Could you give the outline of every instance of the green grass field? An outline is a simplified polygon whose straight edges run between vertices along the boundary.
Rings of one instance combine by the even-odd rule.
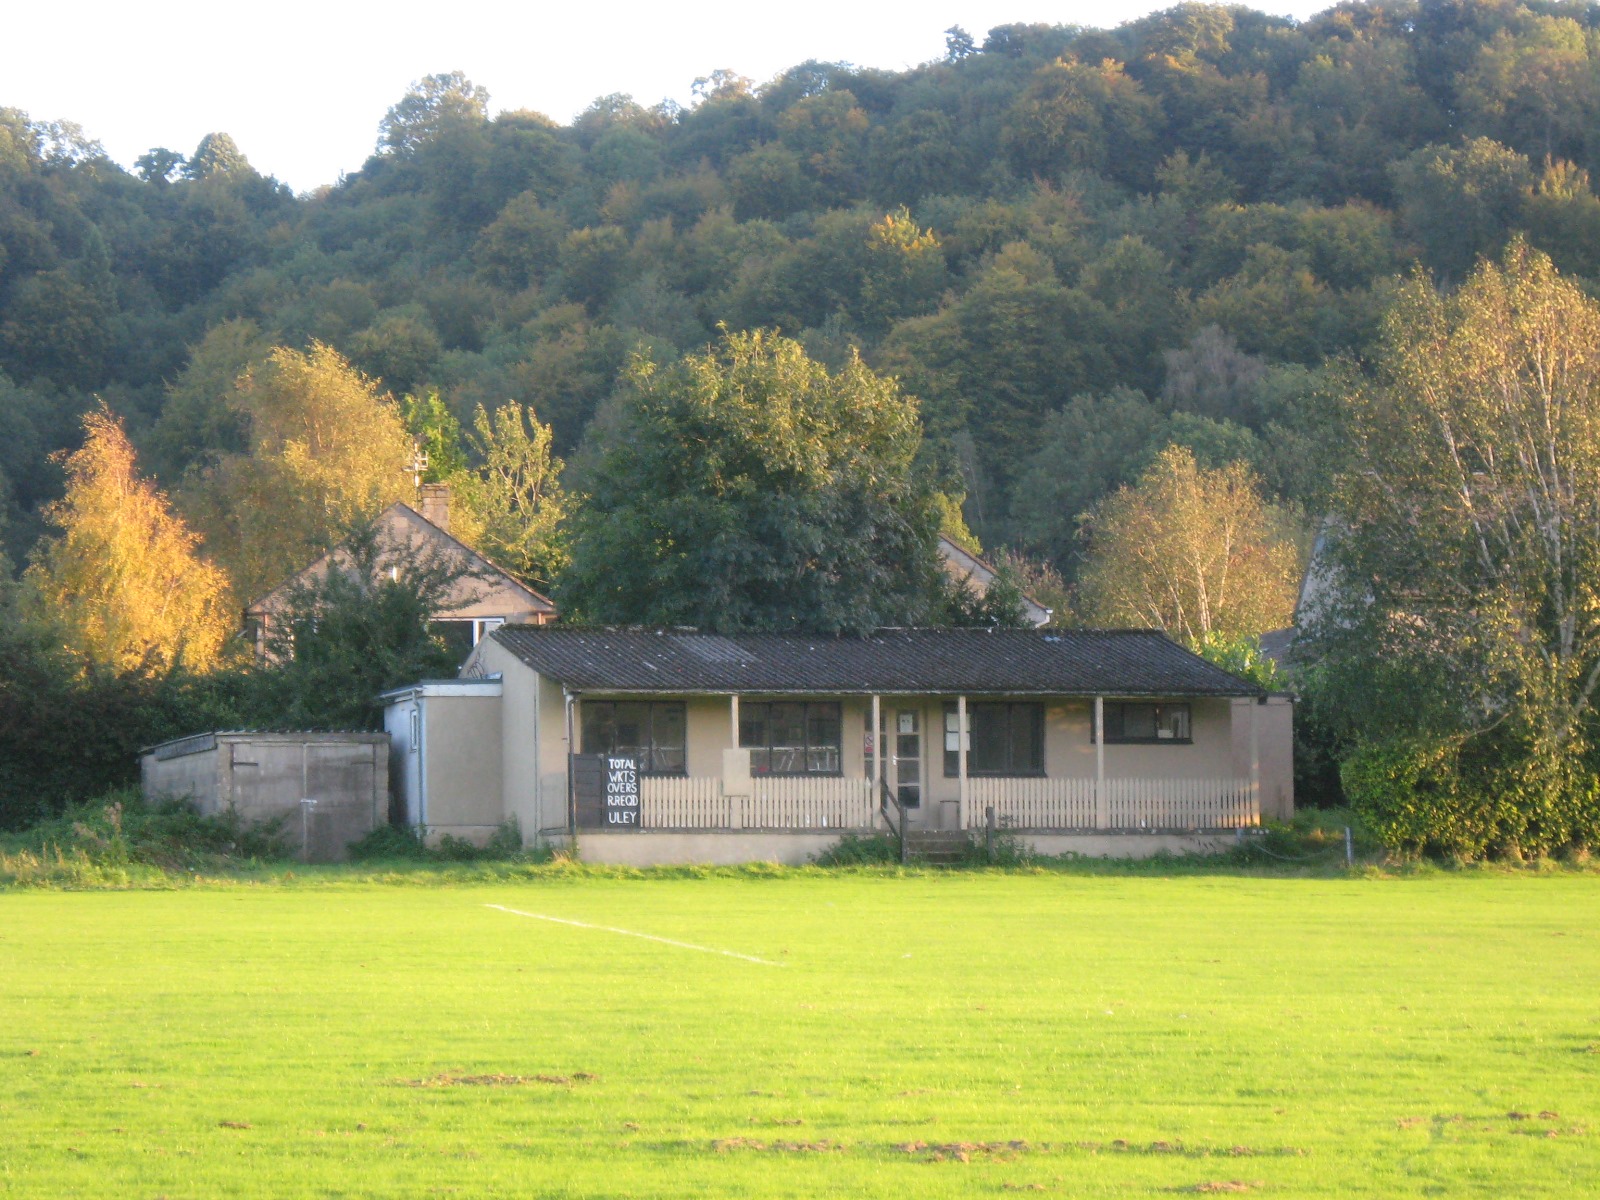
[[[1600,1188],[1600,876],[1432,874],[1406,879],[790,873],[768,878],[573,878],[441,887],[315,884],[138,892],[0,893],[0,1194],[22,1197],[693,1196],[949,1196],[1036,1190],[1091,1197],[1234,1191],[1269,1196],[1575,1196]],[[761,962],[505,913],[493,904],[750,955]]]

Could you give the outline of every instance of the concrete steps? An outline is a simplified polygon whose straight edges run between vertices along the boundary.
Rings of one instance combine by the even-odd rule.
[[[961,863],[971,851],[972,839],[968,833],[961,831],[913,830],[907,831],[905,840],[908,858],[912,861],[935,865],[951,865]]]

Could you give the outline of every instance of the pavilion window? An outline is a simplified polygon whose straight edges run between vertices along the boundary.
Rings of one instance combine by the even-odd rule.
[[[1190,705],[1186,703],[1108,702],[1104,703],[1105,740],[1107,744],[1188,744],[1192,742]]]
[[[838,775],[842,773],[840,705],[836,702],[741,702],[739,714],[739,744],[750,750],[752,775]]]
[[[968,776],[1042,776],[1044,772],[1044,713],[1042,704],[1025,702],[1011,703],[968,702],[969,744],[967,770]],[[959,774],[958,711],[956,704],[945,704],[946,739],[944,757],[945,776],[953,778]]]
[[[584,753],[635,757],[642,775],[686,775],[686,710],[683,701],[610,701],[585,699],[582,704],[582,744]]]

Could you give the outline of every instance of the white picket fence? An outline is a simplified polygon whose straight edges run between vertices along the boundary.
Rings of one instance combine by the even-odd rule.
[[[724,797],[719,778],[681,778],[647,777],[641,780],[641,828],[648,830],[810,830],[819,829],[862,830],[874,827],[877,820],[872,782],[862,779],[824,778],[753,778],[749,797]]]
[[[1094,779],[1000,778],[969,778],[968,826],[983,829],[986,819],[986,808],[995,807],[999,827],[1005,829],[1081,829],[1095,827]]]
[[[1105,780],[1108,810],[1108,827],[1115,829],[1229,829],[1259,825],[1259,816],[1249,779],[1154,779],[1122,778]]]
[[[968,782],[967,826],[976,829],[984,828],[988,807],[994,807],[998,826],[1003,829],[1050,830],[1159,830],[1228,829],[1260,824],[1249,779],[1222,778],[1153,779],[1149,778],[1120,778],[1104,780],[1104,817],[1097,818],[1095,779],[972,778]]]
[[[874,826],[876,818],[872,783],[864,779],[826,778],[767,778],[752,779],[752,793],[745,810],[744,827],[754,829],[865,829]]]
[[[652,777],[640,779],[641,827],[646,830],[693,829],[726,829],[730,827],[730,799],[722,795],[720,779],[713,777]]]
[[[1260,824],[1249,779],[1223,778],[1156,779],[1118,778],[1103,781],[1103,805],[1096,804],[1096,781],[1091,778],[971,778],[968,782],[967,826],[974,829],[984,828],[987,808],[994,807],[1000,829],[1031,830],[1156,830],[1229,829]],[[641,780],[641,827],[646,830],[867,830],[879,825],[872,782],[864,779],[786,777],[752,779],[750,796],[725,796],[717,777],[647,777]]]

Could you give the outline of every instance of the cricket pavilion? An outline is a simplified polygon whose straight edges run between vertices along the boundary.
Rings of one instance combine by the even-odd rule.
[[[856,636],[505,625],[477,644],[456,680],[419,682],[384,695],[397,814],[429,835],[481,840],[515,820],[528,844],[574,845],[585,861],[635,864],[806,861],[846,835],[888,834],[915,848],[999,833],[1026,841],[1036,852],[1119,856],[1209,850],[1267,819],[1293,815],[1292,701],[1224,671],[1154,631],[897,629]]]

